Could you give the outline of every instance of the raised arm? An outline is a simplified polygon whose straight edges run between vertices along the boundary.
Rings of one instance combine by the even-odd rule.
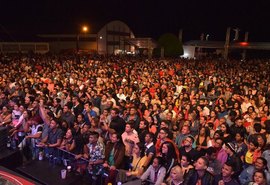
[[[39,114],[44,123],[49,125],[50,123],[50,121],[44,107],[43,100],[40,100],[39,109]]]

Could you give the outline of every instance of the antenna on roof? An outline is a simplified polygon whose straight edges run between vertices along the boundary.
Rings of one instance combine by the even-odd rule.
[[[237,41],[238,41],[239,37],[239,33],[240,29],[238,28],[233,29],[234,33],[235,31],[234,39],[232,40]]]

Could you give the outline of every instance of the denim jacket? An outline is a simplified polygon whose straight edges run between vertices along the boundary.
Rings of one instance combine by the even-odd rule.
[[[243,170],[241,174],[239,175],[239,179],[241,184],[247,184],[247,183],[252,181],[252,178],[255,171],[256,171],[254,165],[250,166]],[[267,179],[267,184],[270,184],[270,173],[266,170],[263,171],[265,172]]]

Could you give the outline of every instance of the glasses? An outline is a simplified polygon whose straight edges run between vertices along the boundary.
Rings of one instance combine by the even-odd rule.
[[[161,134],[167,134],[164,132],[158,132]]]

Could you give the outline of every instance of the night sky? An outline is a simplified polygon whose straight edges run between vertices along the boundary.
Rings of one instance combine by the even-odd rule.
[[[270,42],[270,5],[269,0],[254,1],[246,0],[223,0],[211,0],[207,1],[199,0],[135,0],[132,1],[128,0],[77,0],[72,1],[52,0],[48,1],[44,0],[1,0],[0,7],[0,42],[2,38],[1,35],[5,35],[16,40],[23,35],[31,35],[51,33],[64,33],[69,34],[78,32],[80,25],[87,24],[90,26],[90,33],[95,31],[109,21],[116,20],[124,21],[133,31],[136,37],[152,37],[156,39],[161,35],[169,32],[178,35],[179,29],[184,29],[183,36],[184,41],[199,39],[201,33],[210,34],[209,40],[225,40],[225,33],[228,26],[240,28],[240,39],[243,39],[244,31],[249,31],[249,41],[266,41]]]

